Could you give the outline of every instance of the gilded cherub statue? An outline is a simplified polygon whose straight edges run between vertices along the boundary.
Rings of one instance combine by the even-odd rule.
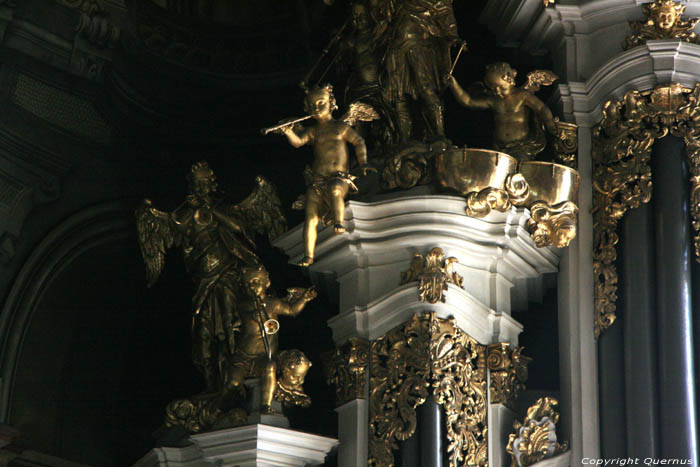
[[[226,378],[226,392],[234,392],[241,389],[246,378],[261,378],[261,396],[260,413],[267,414],[274,413],[272,402],[276,394],[284,401],[306,406],[310,405],[310,399],[303,392],[301,386],[311,363],[300,351],[285,351],[278,354],[278,336],[279,324],[277,320],[278,316],[296,316],[303,310],[307,303],[317,297],[315,288],[290,288],[286,297],[282,299],[268,294],[268,290],[271,285],[269,275],[263,266],[242,269],[242,281],[246,295],[239,303],[239,312],[242,323],[229,369]]]
[[[466,107],[480,109],[490,109],[494,115],[495,130],[493,144],[495,149],[511,155],[522,161],[531,160],[546,147],[546,136],[542,127],[554,136],[558,134],[557,125],[552,113],[542,101],[534,95],[541,85],[550,85],[559,78],[554,73],[544,70],[534,71],[528,74],[527,83],[521,87],[516,87],[515,81],[516,71],[507,63],[499,62],[487,66],[484,78],[487,93],[471,94],[463,89],[452,75],[447,76],[450,88],[457,101]],[[537,118],[534,122],[531,117],[531,113]]]
[[[165,212],[155,209],[147,198],[135,212],[141,251],[145,263],[149,288],[155,283],[163,268],[166,248],[182,247],[186,269],[196,284],[196,291],[193,298],[192,347],[193,362],[203,374],[206,382],[206,392],[217,392],[223,388],[224,376],[222,369],[233,356],[235,348],[235,332],[242,325],[237,303],[244,292],[239,283],[242,267],[258,267],[261,263],[255,252],[254,236],[265,234],[272,240],[286,231],[286,222],[276,190],[264,177],[257,177],[255,189],[242,203],[234,204],[224,198],[217,190],[216,176],[206,162],[198,162],[192,166],[187,178],[189,192],[185,201],[172,212]]]
[[[376,170],[368,166],[366,146],[364,140],[352,127],[353,121],[358,120],[369,121],[378,115],[370,108],[359,106],[352,107],[343,119],[339,120],[334,119],[332,114],[337,108],[332,86],[326,85],[311,89],[306,96],[304,103],[305,110],[318,122],[298,135],[293,125],[282,126],[279,131],[283,132],[291,145],[297,148],[312,143],[315,157],[311,167],[305,171],[307,190],[302,202],[296,203],[296,207],[303,205],[305,212],[304,239],[305,250],[304,257],[299,264],[305,267],[313,263],[318,224],[322,219],[326,224],[333,223],[335,234],[345,233],[344,220],[345,198],[348,194],[357,192],[354,176],[349,173],[349,159],[347,143],[353,144],[358,162],[363,175]]]
[[[687,6],[672,0],[659,0],[642,6],[646,21],[629,22],[634,34],[625,39],[624,50],[632,48],[645,43],[649,40],[664,39],[676,39],[687,42],[700,43],[700,37],[693,31],[700,19],[696,18],[685,20],[681,18]]]

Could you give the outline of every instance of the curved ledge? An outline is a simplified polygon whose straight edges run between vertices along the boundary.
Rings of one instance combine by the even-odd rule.
[[[560,86],[561,97],[564,104],[565,112],[573,117],[579,126],[592,127],[602,119],[602,104],[609,99],[621,99],[628,90],[647,90],[664,83],[677,82],[692,88],[700,78],[700,45],[692,44],[675,40],[659,40],[650,42],[642,46],[623,52],[603,65],[586,82],[574,82]]]
[[[522,325],[507,314],[495,311],[487,307],[467,292],[453,284],[448,284],[448,289],[445,294],[446,302],[433,304],[418,302],[418,282],[402,285],[364,307],[357,307],[351,311],[332,318],[327,322],[333,332],[334,343],[340,345],[352,337],[357,336],[369,340],[374,340],[382,336],[392,329],[406,322],[416,313],[430,311],[436,312],[438,317],[445,319],[453,316],[458,327],[483,345],[506,341],[515,345],[519,334],[523,329]]]

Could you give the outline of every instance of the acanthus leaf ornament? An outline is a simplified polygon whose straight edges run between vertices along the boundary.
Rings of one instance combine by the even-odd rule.
[[[595,337],[615,322],[618,274],[614,263],[617,257],[616,246],[619,241],[617,226],[628,210],[649,202],[652,195],[652,186],[650,160],[652,146],[656,140],[670,134],[684,139],[690,171],[690,192],[691,220],[695,232],[694,243],[697,260],[700,255],[700,84],[693,89],[686,88],[676,82],[643,92],[634,90],[627,92],[621,101],[609,100],[603,107],[603,120],[593,129],[593,210],[594,232],[593,267],[595,283]]]
[[[506,449],[512,458],[511,467],[526,467],[564,452],[568,449],[568,443],[558,443],[555,427],[560,415],[554,410],[558,403],[556,399],[548,397],[538,399],[536,403],[528,409],[525,420],[521,423],[516,420],[513,425],[516,433],[510,434]]]
[[[369,341],[360,338],[352,337],[345,343],[334,350],[323,355],[327,384],[335,386],[336,396],[336,405],[339,406],[356,399],[365,399],[367,387],[366,379],[369,362]]]
[[[434,312],[415,315],[406,323],[391,330],[384,336],[372,342],[370,354],[370,413],[369,466],[390,467],[394,465],[393,450],[398,448],[397,442],[408,439],[415,433],[417,422],[416,409],[431,395],[444,409],[450,466],[487,466],[487,435],[486,418],[487,408],[485,348],[454,325],[454,319],[439,319]]]
[[[502,404],[514,410],[516,400],[519,395],[525,388],[525,383],[528,377],[528,371],[527,366],[532,359],[522,355],[523,347],[512,347],[510,343],[504,342],[488,345],[487,366],[490,372],[490,403]]]
[[[440,247],[434,247],[425,257],[418,253],[414,254],[410,268],[401,274],[401,284],[404,284],[416,281],[420,282],[419,287],[420,301],[434,304],[440,302],[445,302],[444,292],[448,290],[448,283],[452,283],[461,288],[463,283],[463,279],[459,274],[452,270],[452,264],[458,262],[457,258],[453,257],[445,258],[445,253]]]

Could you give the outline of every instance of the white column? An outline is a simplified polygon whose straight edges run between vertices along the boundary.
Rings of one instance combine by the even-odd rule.
[[[368,401],[365,399],[355,399],[337,408],[339,428],[338,433],[338,437],[341,442],[338,449],[338,467],[366,467],[368,460],[368,429],[369,425],[368,410]]]

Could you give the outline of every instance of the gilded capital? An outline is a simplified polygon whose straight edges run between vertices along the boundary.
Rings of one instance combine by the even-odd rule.
[[[510,344],[506,342],[488,345],[487,367],[490,371],[490,389],[491,403],[502,404],[513,409],[518,396],[525,388],[525,383],[528,377],[528,370],[527,366],[532,359],[522,355],[523,347],[514,347]]]
[[[354,337],[332,351],[323,355],[327,384],[335,386],[336,398],[336,405],[340,406],[355,399],[366,399],[367,387],[367,378],[369,359],[369,341]]]

